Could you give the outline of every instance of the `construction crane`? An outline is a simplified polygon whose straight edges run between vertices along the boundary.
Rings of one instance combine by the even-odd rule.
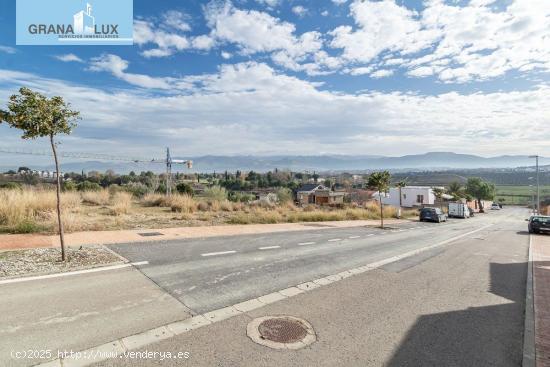
[[[172,164],[182,164],[187,165],[187,168],[191,170],[193,163],[191,160],[184,160],[172,159],[169,148],[167,146],[166,151],[166,158],[164,162],[166,163],[166,196],[170,196],[172,192]]]
[[[193,167],[193,160],[185,160],[173,159],[170,154],[170,150],[167,146],[166,151],[166,159],[153,159],[137,158],[114,156],[104,154],[73,152],[59,152],[58,156],[67,158],[86,159],[91,159],[140,163],[159,163],[166,164],[166,195],[171,195],[172,191],[171,189],[172,179],[172,165],[176,164],[186,165],[189,170]],[[46,151],[30,151],[0,148],[0,153],[22,155],[29,155],[52,156],[52,152]]]

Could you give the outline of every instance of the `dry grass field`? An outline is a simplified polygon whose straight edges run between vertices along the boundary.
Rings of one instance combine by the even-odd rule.
[[[201,226],[225,224],[247,224],[352,220],[369,219],[379,219],[380,207],[374,203],[370,203],[363,207],[348,205],[343,208],[334,208],[310,206],[300,208],[288,202],[280,204],[234,202],[212,198],[195,198],[187,195],[175,194],[169,197],[158,194],[148,194],[141,198],[133,197],[129,192],[102,190],[82,192],[63,192],[62,198],[64,226],[67,232],[148,228],[162,228],[188,226]],[[56,196],[54,191],[34,188],[0,190],[0,233],[56,233]],[[396,208],[386,207],[383,214],[388,218],[396,216]],[[415,210],[403,212],[405,217],[417,215]]]

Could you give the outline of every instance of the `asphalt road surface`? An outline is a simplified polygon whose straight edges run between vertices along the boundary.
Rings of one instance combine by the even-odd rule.
[[[384,230],[364,227],[354,228],[325,228],[318,230],[308,231],[157,242],[111,245],[110,248],[133,262],[149,261],[149,265],[137,266],[145,275],[195,313],[204,313],[318,278],[384,259],[459,236],[499,221],[503,217],[512,215],[515,211],[507,210],[467,219],[457,219],[444,223],[408,223]]]
[[[267,306],[148,346],[140,351],[172,352],[185,351],[191,355],[188,360],[123,359],[101,362],[98,366],[291,366],[423,366],[488,366],[509,367],[521,365],[522,355],[528,240],[524,218],[529,214],[523,209],[509,208],[467,220],[455,220],[445,224],[411,224],[401,227],[403,231],[383,233],[377,229],[325,230],[308,233],[242,237],[223,240],[212,240],[143,245],[143,249],[129,246],[116,246],[118,250],[134,260],[150,260],[151,264],[140,269],[180,300],[196,310],[205,311],[327,274],[460,236],[448,244]],[[304,318],[312,324],[317,335],[317,342],[299,351],[277,351],[253,343],[246,335],[246,326],[253,318],[266,315],[290,315]],[[312,244],[298,246],[306,241]]]

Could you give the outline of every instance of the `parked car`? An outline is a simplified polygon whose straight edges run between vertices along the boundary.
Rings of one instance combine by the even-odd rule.
[[[533,215],[526,221],[530,222],[528,223],[528,227],[529,233],[533,233],[550,232],[550,216]]]
[[[420,210],[420,214],[419,219],[421,222],[426,221],[430,221],[439,223],[442,222],[446,222],[447,220],[447,215],[439,208],[423,208]]]
[[[501,208],[501,206],[497,203],[493,203],[491,206],[491,210],[500,210]]]
[[[463,219],[470,217],[470,209],[466,204],[462,203],[456,203],[452,202],[448,204],[448,217],[459,218],[465,218]]]

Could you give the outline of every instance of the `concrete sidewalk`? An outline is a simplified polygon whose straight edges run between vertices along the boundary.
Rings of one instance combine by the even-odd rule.
[[[533,295],[534,305],[536,365],[538,367],[550,367],[550,236],[533,235],[532,243],[533,279]]]
[[[300,231],[329,228],[341,228],[379,225],[379,220],[357,220],[353,221],[340,221],[304,223],[259,224],[253,225],[233,225],[211,226],[169,228],[157,229],[145,229],[110,231],[77,232],[66,234],[66,243],[71,246],[125,243],[136,242],[159,241],[190,238],[197,238],[240,235]],[[19,235],[0,235],[0,251],[17,249],[59,247],[59,237],[55,235],[23,234]],[[409,222],[409,220],[388,219],[384,223],[389,226],[400,223]]]

